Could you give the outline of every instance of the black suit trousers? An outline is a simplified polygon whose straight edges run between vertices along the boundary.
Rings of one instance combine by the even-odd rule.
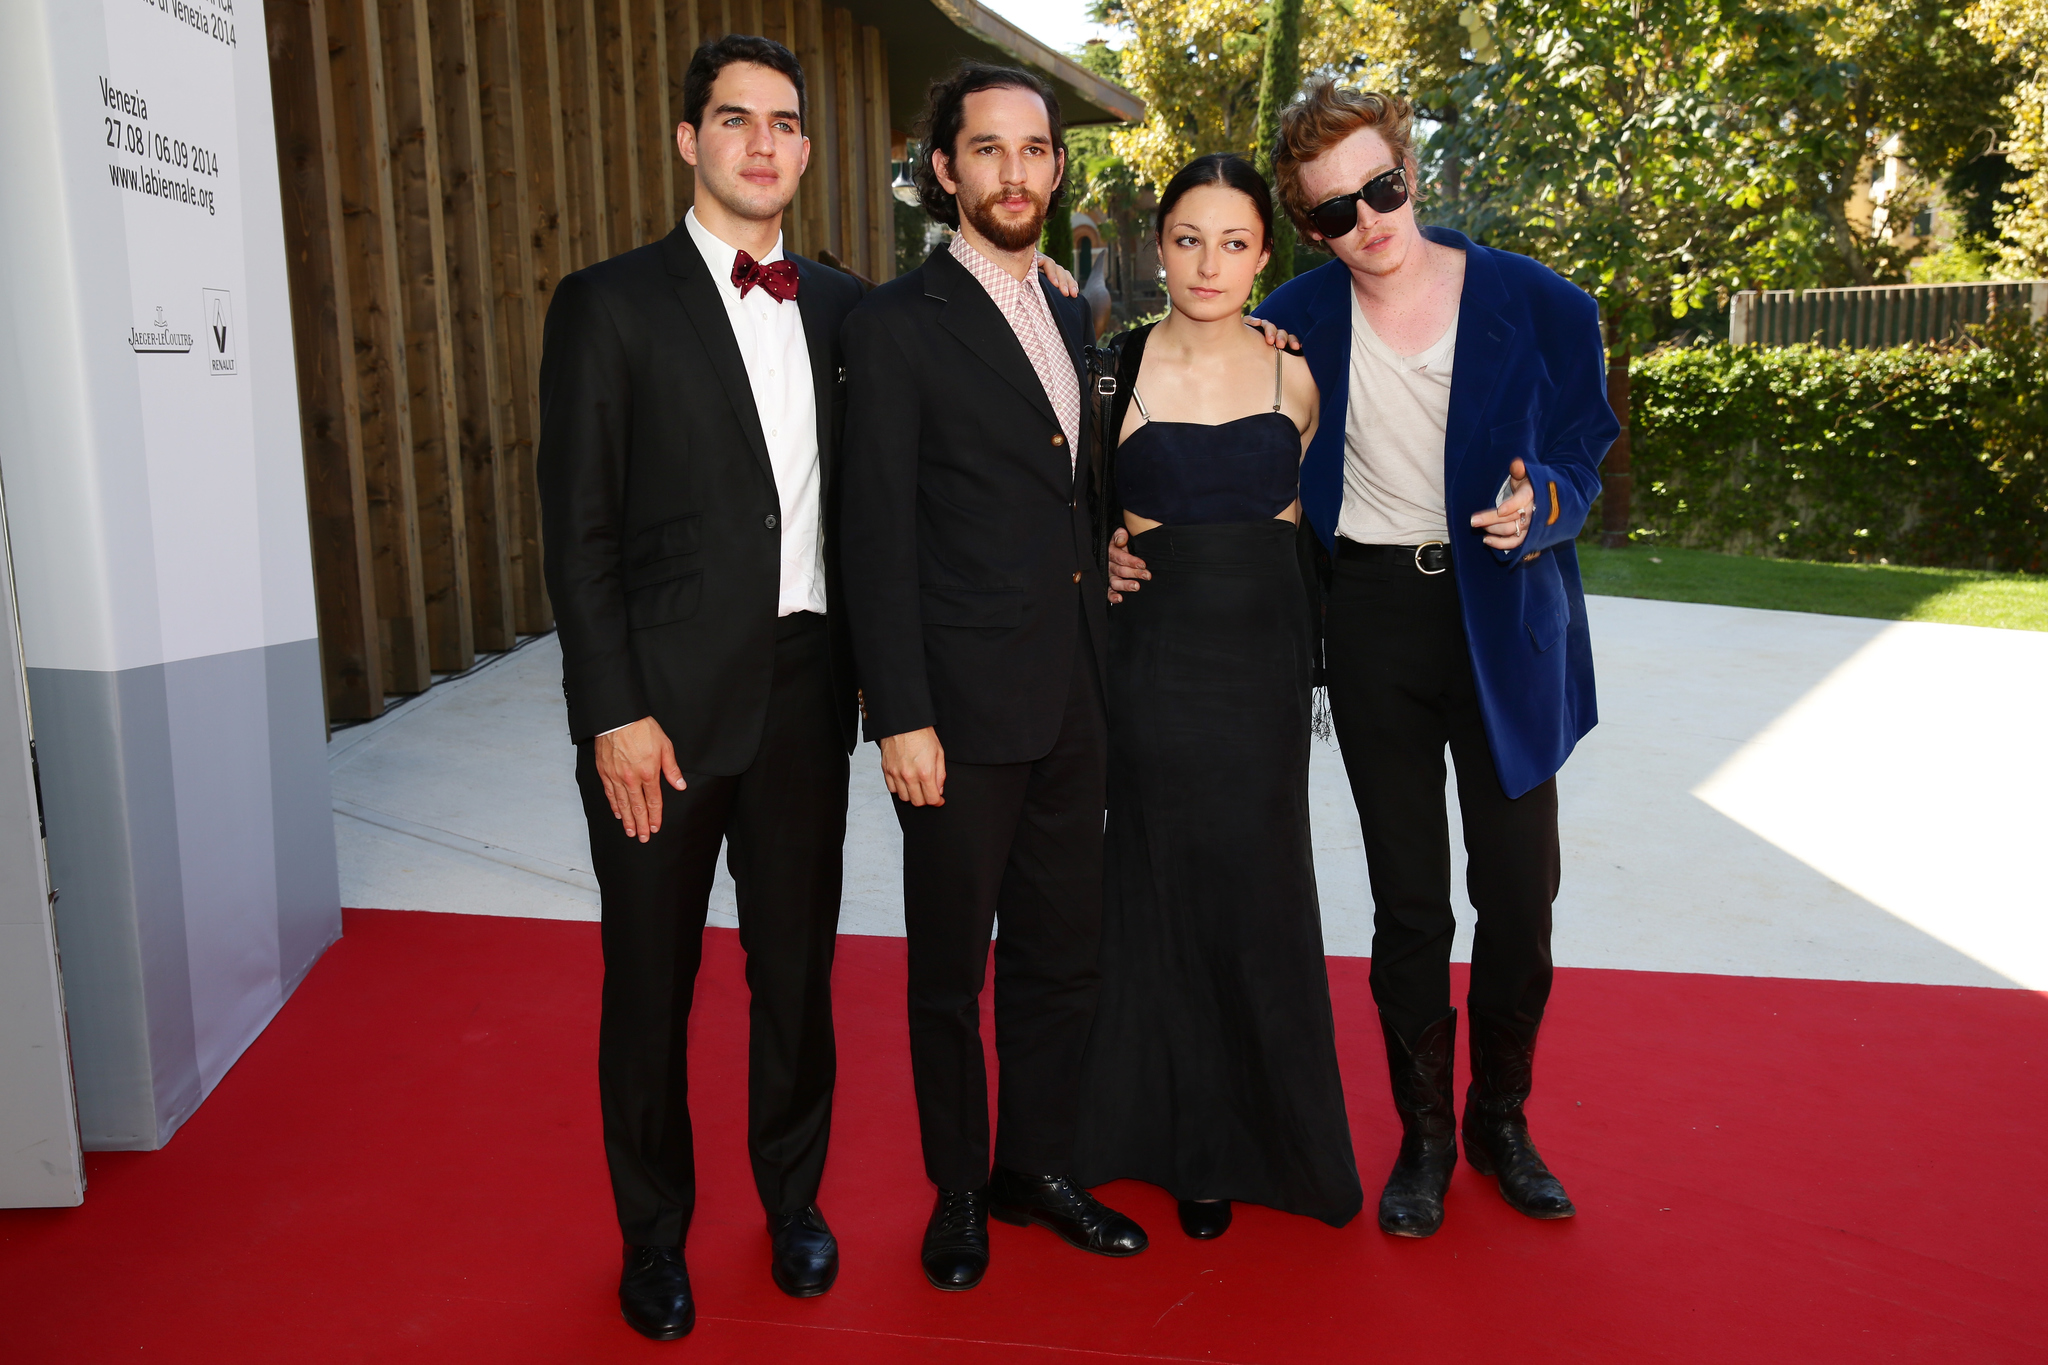
[[[996,1161],[1013,1169],[1041,1175],[1066,1174],[1071,1161],[1079,1096],[1079,1073],[1098,995],[1107,749],[1106,715],[1085,620],[1078,621],[1062,722],[1052,750],[1034,762],[948,765],[943,805],[919,807],[894,802],[903,834],[911,1060],[927,1176],[943,1190],[978,1189],[987,1182],[991,1161],[987,1084],[979,1013],[993,924],[996,1051],[1000,1068]]]
[[[1485,736],[1454,574],[1424,575],[1405,559],[1368,561],[1345,557],[1340,546],[1326,620],[1325,650],[1332,715],[1360,819],[1375,910],[1370,981],[1376,1003],[1403,1036],[1410,1039],[1450,1010],[1449,965],[1454,935],[1444,753],[1451,750],[1468,860],[1467,890],[1477,916],[1467,1010],[1532,1037],[1544,1011],[1552,983],[1551,928],[1560,870],[1556,777],[1516,799],[1506,798]]]
[[[718,850],[727,845],[751,996],[748,1147],[759,1195],[768,1214],[796,1213],[815,1201],[826,1154],[836,1067],[830,986],[841,886],[849,766],[833,693],[830,637],[823,617],[803,612],[779,621],[765,730],[753,763],[735,777],[685,773],[686,791],[665,790],[661,829],[645,844],[627,838],[605,799],[590,740],[578,745],[577,775],[590,828],[593,863],[602,894],[603,993],[599,1041],[599,1079],[604,1141],[623,1240],[634,1245],[682,1246],[694,1208],[696,1181],[688,1097],[687,1027]]]

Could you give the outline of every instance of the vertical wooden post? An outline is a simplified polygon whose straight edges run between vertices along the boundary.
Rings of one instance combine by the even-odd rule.
[[[380,0],[385,15],[394,172],[401,210],[400,242],[414,433],[413,464],[420,514],[420,534],[429,654],[436,672],[463,671],[475,660],[456,390],[452,312],[446,271],[449,247],[444,211],[444,185],[427,0]]]
[[[680,161],[674,142],[674,120],[670,115],[670,97],[667,0],[641,0],[646,11],[634,44],[641,115],[634,130],[647,184],[642,241],[654,241],[667,234],[677,219],[673,211],[675,170]]]
[[[816,257],[829,249],[836,253],[833,229],[833,206],[836,200],[834,86],[830,66],[822,0],[797,0],[799,46],[795,51],[806,73],[809,105],[812,117],[810,166],[800,198],[805,252]]]
[[[265,7],[282,200],[326,709],[330,719],[370,719],[383,712],[384,683],[357,388],[355,347],[339,169],[326,0],[268,0]]]
[[[701,42],[699,0],[664,0],[669,47],[667,124],[665,152],[673,171],[670,224],[678,223],[694,199],[694,175],[691,167],[682,161],[675,145],[675,129],[684,116],[683,99],[685,77],[696,48]]]
[[[523,229],[530,238],[533,252],[532,313],[538,330],[555,284],[570,267],[565,181],[567,177],[560,31],[556,0],[515,0],[518,30],[526,74],[520,94],[528,140],[528,188],[531,217]],[[534,359],[536,374],[539,357],[539,333],[536,329]]]
[[[445,277],[452,327],[449,338],[455,381],[453,392],[469,571],[471,627],[475,649],[500,653],[515,644],[504,468],[511,422],[497,318],[474,0],[430,0],[429,14],[433,40],[434,102],[439,123],[446,231]]]
[[[597,0],[595,7],[600,68],[597,88],[602,105],[604,134],[602,145],[604,179],[613,214],[612,230],[605,255],[618,254],[644,243],[643,158],[637,112],[638,88],[633,30],[635,17],[651,0]]]
[[[412,466],[413,432],[403,290],[397,232],[399,215],[385,74],[383,20],[379,0],[337,0],[330,34],[331,74],[336,97],[336,158],[343,203],[352,333],[355,347],[358,405],[381,650],[386,666],[385,689],[397,693],[418,693],[430,684],[418,501]]]
[[[847,269],[867,275],[862,222],[863,117],[860,104],[855,43],[856,24],[849,10],[837,6],[828,13],[830,65],[832,69],[834,125],[832,169],[835,193],[833,243],[836,254]]]
[[[863,68],[863,98],[866,120],[864,141],[867,155],[863,171],[867,209],[868,241],[868,277],[878,283],[894,277],[894,204],[889,187],[892,143],[888,103],[887,57],[881,30],[871,26],[861,29]]]
[[[558,185],[563,222],[563,274],[603,259],[608,233],[602,190],[601,117],[595,99],[594,59],[589,55],[591,0],[554,0],[558,26],[559,94],[564,152]]]
[[[596,0],[582,0],[580,26],[581,86],[571,107],[580,107],[584,117],[577,155],[585,160],[584,172],[576,177],[579,189],[589,186],[584,214],[590,230],[586,254],[576,262],[578,268],[606,259],[617,252],[615,235],[617,207],[608,191],[608,122],[606,117],[605,82],[602,67],[604,40]]]
[[[1600,541],[1603,548],[1621,548],[1628,545],[1632,513],[1631,379],[1632,349],[1619,316],[1610,315],[1607,321],[1608,360],[1607,365],[1607,398],[1621,429],[1602,463],[1602,531]]]
[[[541,574],[534,461],[538,419],[536,386],[540,317],[535,305],[536,254],[525,87],[534,79],[523,59],[520,25],[508,8],[518,0],[484,0],[476,12],[480,109],[484,139],[491,279],[504,406],[500,455],[509,594],[515,635],[538,633],[552,624]]]

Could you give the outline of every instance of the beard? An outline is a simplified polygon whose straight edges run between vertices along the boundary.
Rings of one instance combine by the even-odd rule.
[[[1007,187],[994,190],[974,202],[958,201],[962,217],[993,245],[1006,252],[1016,252],[1034,246],[1040,239],[1048,208],[1047,198],[1039,196],[1027,188],[1023,192],[1030,204],[1030,210],[1023,214],[1005,213],[997,206],[1012,193]]]

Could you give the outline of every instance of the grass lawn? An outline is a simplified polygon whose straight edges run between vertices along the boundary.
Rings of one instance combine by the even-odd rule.
[[[1611,551],[1581,544],[1578,550],[1586,591],[1593,594],[1807,612],[1895,620],[1929,621],[2048,632],[2048,575],[1765,559],[1695,550],[1631,547]]]

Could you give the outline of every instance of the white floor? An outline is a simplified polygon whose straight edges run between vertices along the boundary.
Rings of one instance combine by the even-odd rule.
[[[2048,735],[2039,717],[2048,669],[2048,634],[1595,597],[1590,603],[1603,719],[1560,776],[1564,882],[1556,914],[1555,958],[1562,965],[2048,989],[2048,874],[2042,868]],[[344,905],[595,920],[598,902],[564,722],[558,648],[552,635],[366,725],[338,732],[330,745]],[[1317,744],[1311,774],[1318,870],[1328,951],[1359,956],[1370,951],[1371,905],[1356,819],[1337,750]],[[899,837],[871,744],[854,754],[842,931],[900,936]],[[734,924],[731,882],[720,873],[712,922]],[[1468,948],[1471,911],[1459,895],[1461,959]],[[1464,877],[1452,796],[1455,878]]]

